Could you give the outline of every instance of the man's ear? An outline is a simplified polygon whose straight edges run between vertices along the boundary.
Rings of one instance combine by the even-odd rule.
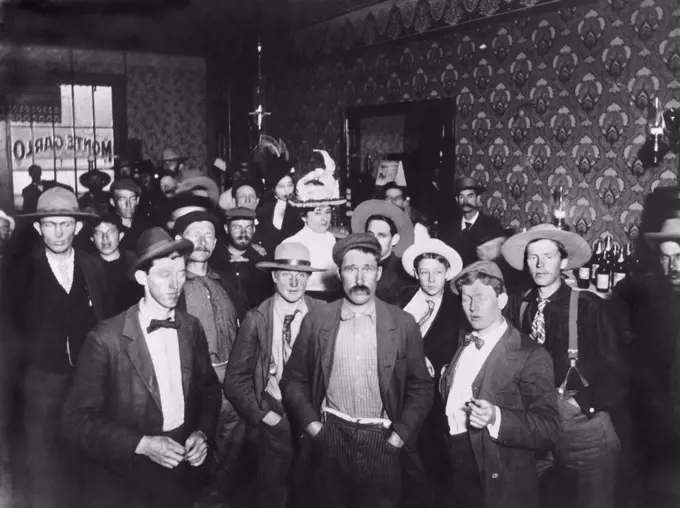
[[[75,231],[75,235],[76,235],[82,230],[83,226],[83,222],[81,221],[77,221],[76,224]]]
[[[560,267],[561,271],[564,271],[566,268],[568,262],[568,258],[566,258],[561,260]]]
[[[379,281],[381,277],[383,269],[382,266],[379,265],[378,268],[378,275],[376,280]]]
[[[114,208],[115,208],[115,199],[114,201],[113,197],[110,197],[109,201],[111,206]]]
[[[505,292],[498,295],[498,304],[500,309],[503,310],[506,306],[508,302],[508,296]]]
[[[122,240],[125,235],[125,231],[119,231],[119,242],[122,241]]]
[[[396,234],[392,236],[391,245],[393,247],[395,247],[399,242],[401,238],[399,233],[396,233]]]
[[[33,226],[34,228],[40,236],[42,236],[42,232],[40,227],[40,223],[36,221],[36,222],[33,223]]]
[[[147,273],[141,270],[136,270],[134,274],[135,279],[137,283],[144,287],[146,287],[147,281]]]

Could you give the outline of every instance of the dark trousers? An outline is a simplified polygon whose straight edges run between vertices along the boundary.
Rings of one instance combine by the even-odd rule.
[[[257,506],[261,508],[285,508],[289,498],[289,484],[291,465],[294,457],[292,431],[290,422],[280,402],[266,394],[269,406],[283,417],[278,424],[272,427],[263,422],[258,425],[258,437],[259,445],[257,475]]]
[[[562,429],[554,450],[554,461],[539,461],[537,465],[542,483],[545,479],[555,481],[555,477],[571,479],[575,484],[575,489],[560,484],[556,489],[550,489],[549,494],[559,491],[561,496],[566,495],[570,501],[567,505],[582,508],[615,508],[615,486],[618,456],[620,451],[620,442],[608,413],[601,411],[589,420],[577,407],[571,405],[564,399],[560,399],[559,406],[562,423]],[[543,471],[550,468],[556,469],[553,475],[543,475]],[[552,501],[545,500],[552,505]]]
[[[464,433],[447,437],[447,447],[449,456],[452,475],[451,502],[451,506],[470,508],[482,508],[484,505],[484,493],[478,466],[470,440],[469,433]]]
[[[392,431],[380,425],[352,423],[328,413],[322,430],[312,439],[316,448],[315,458],[316,466],[314,472],[315,476],[316,506],[327,508],[391,508],[399,506],[401,494],[401,468],[400,459],[401,449],[392,446],[386,441]]]

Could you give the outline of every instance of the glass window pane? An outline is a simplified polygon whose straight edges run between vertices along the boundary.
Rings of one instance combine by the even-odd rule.
[[[94,97],[95,113],[94,124],[98,127],[113,127],[112,87],[98,86],[94,88]]]
[[[73,124],[72,98],[71,91],[71,85],[67,85],[61,84],[61,123],[58,125],[65,126],[72,126]]]
[[[55,127],[53,146],[55,147],[56,157],[56,168],[59,170],[66,167],[70,168],[74,168],[73,156],[74,158],[74,152],[73,148],[74,144],[73,140],[74,136],[73,132],[73,128],[61,127]]]
[[[11,146],[12,156],[12,170],[26,170],[33,162],[33,145],[32,130],[30,127],[20,126],[10,122],[10,132],[12,147]]]
[[[113,128],[102,128],[98,127],[95,132],[96,138],[93,144],[93,150],[96,157],[96,166],[98,169],[113,168],[115,147],[114,138],[114,132]]]
[[[93,105],[92,86],[76,85],[74,87],[74,106],[75,114],[74,118],[76,126],[93,126]]]

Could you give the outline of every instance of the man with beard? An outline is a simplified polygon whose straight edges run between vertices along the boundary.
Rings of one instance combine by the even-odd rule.
[[[659,232],[644,233],[651,248],[656,249],[659,262],[655,271],[626,277],[613,289],[613,301],[631,333],[627,342],[629,364],[631,371],[631,406],[637,409],[632,414],[634,429],[641,461],[638,469],[643,475],[643,482],[648,491],[647,505],[663,508],[669,508],[680,504],[680,491],[675,480],[680,471],[680,358],[678,347],[678,337],[680,333],[680,243],[680,217],[667,218]],[[628,331],[624,325],[622,333]]]
[[[399,305],[402,293],[405,288],[412,285],[402,267],[401,257],[405,250],[414,243],[414,232],[412,223],[405,212],[395,205],[389,202],[381,200],[370,200],[360,204],[354,211],[352,217],[352,233],[369,232],[377,238],[381,246],[381,253],[380,264],[382,272],[376,288],[376,297],[390,304]]]
[[[110,203],[116,214],[120,217],[122,230],[124,235],[121,241],[121,249],[133,251],[136,249],[136,243],[142,232],[146,229],[146,225],[141,219],[136,217],[136,213],[142,192],[141,188],[132,179],[121,179],[114,182],[110,188]]]
[[[220,223],[214,215],[204,211],[193,211],[179,218],[175,223],[175,231],[178,239],[182,237],[193,242],[194,248],[188,258],[185,284],[177,308],[186,311],[197,318],[203,327],[208,343],[208,348],[213,368],[222,384],[226,367],[238,329],[238,314],[221,280],[221,276],[207,265],[216,245],[216,236]],[[228,485],[232,471],[243,437],[243,428],[232,405],[223,396],[216,436],[209,436],[216,444],[215,465],[209,497],[217,500]]]
[[[176,308],[186,277],[185,254],[193,250],[193,244],[186,239],[174,240],[161,227],[144,231],[138,242],[137,259],[132,268],[135,279],[144,289],[144,296],[137,305],[97,326],[87,337],[63,413],[61,427],[65,437],[96,461],[87,476],[86,496],[75,503],[62,506],[161,508],[191,508],[208,468],[208,458],[220,403],[220,385],[211,364],[206,338],[199,320]]]
[[[482,242],[482,238],[494,238],[503,236],[503,229],[499,221],[481,212],[481,195],[485,189],[472,178],[461,178],[456,181],[457,200],[462,212],[462,217],[460,221],[454,221],[442,235],[442,240],[456,250],[462,256],[464,267],[478,260],[476,250]]]
[[[294,433],[283,403],[279,383],[305,315],[323,305],[321,301],[305,296],[305,292],[309,274],[320,270],[311,266],[309,251],[304,245],[292,242],[280,244],[276,249],[273,261],[259,263],[258,268],[271,271],[276,293],[247,314],[233,349],[224,383],[224,391],[242,416],[257,434],[258,446],[257,498],[256,505],[260,508],[286,507],[289,496],[289,470],[294,454]]]
[[[433,402],[433,384],[425,363],[421,333],[412,316],[374,297],[381,270],[378,263],[381,251],[379,241],[369,233],[349,234],[333,247],[333,257],[338,267],[345,297],[307,314],[303,322],[281,382],[284,399],[299,425],[305,432],[303,446],[317,449],[310,478],[315,495],[313,506],[378,507],[398,507],[401,496],[401,448],[414,448],[419,430]]]
[[[255,229],[255,212],[246,208],[235,208],[225,212],[226,223],[224,229],[227,235],[226,245],[221,252],[217,252],[211,259],[212,266],[223,275],[229,287],[233,291],[230,295],[239,315],[239,319],[242,320],[246,312],[260,304],[272,294],[271,280],[260,270],[256,266],[257,262],[265,261],[265,257],[252,245]]]

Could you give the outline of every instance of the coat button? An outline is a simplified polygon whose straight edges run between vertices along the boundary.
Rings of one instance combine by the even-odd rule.
[[[492,475],[492,479],[497,479],[499,475],[498,473],[493,473]]]

